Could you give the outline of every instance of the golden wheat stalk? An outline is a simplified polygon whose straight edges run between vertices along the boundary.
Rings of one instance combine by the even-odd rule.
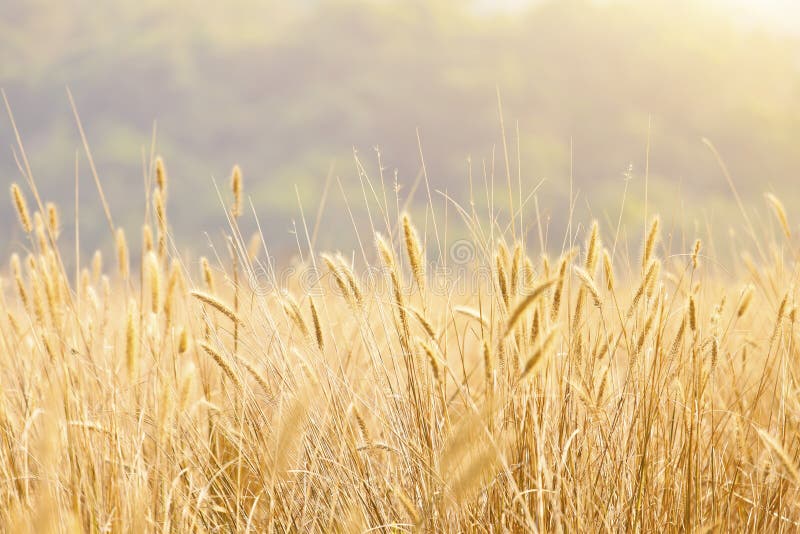
[[[272,395],[272,389],[260,373],[246,360],[240,356],[237,358],[239,363],[244,367],[247,372],[256,382],[268,395]]]
[[[560,308],[562,298],[562,294],[568,260],[565,256],[561,261],[559,266],[557,282],[553,295],[551,310],[551,319],[555,319],[558,315]]]
[[[423,328],[430,339],[436,340],[437,336],[433,327],[430,323],[423,315],[423,314],[412,306],[407,307],[412,313]]]
[[[577,266],[573,266],[573,270],[583,284],[583,286],[589,293],[592,297],[595,306],[600,307],[601,301],[598,288],[596,286],[589,272]]]
[[[163,160],[161,156],[158,156],[155,161],[155,169],[156,187],[163,193],[161,194],[166,194],[167,184],[167,175]]]
[[[774,195],[770,193],[765,193],[766,198],[772,206],[774,212],[787,239],[791,239],[791,230],[783,203]]]
[[[243,327],[244,323],[238,316],[230,307],[221,300],[212,294],[197,290],[192,290],[189,294],[204,304],[208,305],[215,309],[227,317],[233,322],[237,323]]]
[[[498,286],[500,290],[500,294],[505,308],[508,308],[510,297],[508,285],[508,280],[505,268],[505,262],[499,253],[496,257],[496,265]]]
[[[558,325],[556,325],[543,336],[540,344],[536,351],[529,357],[521,371],[519,379],[521,380],[533,371],[542,365],[555,339],[558,329]]]
[[[392,249],[381,235],[376,233],[375,239],[379,253],[388,272],[392,286],[395,305],[399,317],[403,335],[403,339],[407,340],[409,336],[409,324],[399,276]]]
[[[46,204],[46,208],[48,217],[48,228],[51,235],[54,241],[59,237],[61,229],[59,210],[55,204],[49,202]]]
[[[656,259],[651,259],[644,275],[630,304],[626,317],[630,318],[635,310],[642,296],[651,292],[651,286],[653,286],[656,280],[660,267],[660,261]]]
[[[511,295],[516,295],[518,291],[520,282],[522,265],[522,259],[523,249],[521,243],[517,242],[515,245],[511,263],[511,269],[509,282],[510,282],[509,290]]]
[[[239,389],[243,389],[242,383],[232,366],[218,351],[203,340],[197,342],[198,346],[204,350],[215,362],[224,373]]]
[[[125,352],[127,373],[132,381],[136,374],[137,364],[139,357],[139,344],[138,321],[138,314],[136,310],[136,303],[134,299],[131,299],[128,304],[126,327],[126,348]]]
[[[512,331],[526,310],[545,294],[546,290],[559,280],[557,279],[552,279],[542,282],[537,286],[517,304],[507,319],[503,337],[507,337]]]
[[[643,246],[642,263],[642,268],[644,271],[647,267],[658,239],[660,221],[658,217],[654,217]]]
[[[696,239],[693,248],[692,256],[691,257],[691,261],[693,269],[697,269],[698,263],[699,254],[701,250],[702,244],[700,239]]]
[[[747,311],[752,301],[754,294],[754,288],[752,284],[748,284],[742,291],[736,313],[736,318],[741,318]]]
[[[27,203],[23,194],[18,184],[14,183],[10,186],[10,191],[20,224],[25,232],[25,233],[30,234],[33,229]]]
[[[24,308],[28,308],[28,295],[22,275],[22,270],[20,260],[18,254],[14,253],[11,257],[10,263],[16,286],[19,298]]]
[[[597,221],[592,221],[591,231],[587,246],[587,251],[584,266],[585,269],[593,278],[595,269],[597,263],[598,251],[600,247],[599,238],[599,227]]]
[[[129,276],[129,255],[127,242],[123,228],[118,228],[116,234],[116,243],[119,274],[123,280],[127,281]]]
[[[284,309],[286,313],[300,330],[304,337],[308,337],[310,333],[305,321],[302,316],[299,306],[294,298],[288,292],[283,294],[281,301]]]
[[[152,251],[146,256],[148,281],[150,289],[151,303],[151,310],[153,314],[158,314],[160,309],[161,287],[161,273],[158,258]]]
[[[606,283],[606,287],[610,293],[614,291],[615,281],[612,261],[609,253],[607,249],[603,249],[603,266],[604,276]]]
[[[320,350],[324,350],[324,341],[323,332],[320,321],[319,317],[313,298],[309,297],[309,306],[311,314],[314,331],[315,338],[317,345]]]
[[[235,165],[232,171],[231,178],[231,188],[234,198],[234,202],[231,210],[233,217],[237,218],[237,217],[241,216],[242,210],[242,174],[239,166]]]
[[[420,292],[423,292],[425,288],[425,272],[424,255],[415,229],[408,214],[403,214],[402,219],[406,249],[410,265],[414,280]]]

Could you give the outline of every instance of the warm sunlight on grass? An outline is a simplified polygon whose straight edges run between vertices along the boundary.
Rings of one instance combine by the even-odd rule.
[[[767,196],[776,231],[761,235],[747,220],[739,247],[752,250],[728,272],[707,255],[716,245],[699,241],[681,249],[656,215],[648,226],[639,254],[612,239],[618,229],[576,220],[566,248],[553,258],[520,240],[518,221],[484,218],[474,207],[491,199],[472,198],[471,206],[451,206],[450,213],[470,230],[470,239],[447,242],[439,232],[450,223],[443,212],[432,208],[424,227],[416,226],[379,178],[362,176],[374,224],[357,232],[359,246],[354,255],[315,251],[303,218],[298,263],[281,273],[263,250],[264,234],[247,239],[239,231],[244,188],[241,170],[234,168],[226,201],[230,227],[228,245],[199,260],[181,255],[169,231],[169,207],[187,200],[173,196],[162,159],[148,166],[151,207],[139,237],[116,230],[116,253],[105,261],[99,250],[80,272],[67,272],[62,261],[61,220],[56,206],[41,206],[33,180],[28,193],[14,183],[11,196],[30,252],[24,259],[14,253],[3,293],[0,469],[5,480],[0,517],[9,532],[82,531],[548,531],[655,530],[790,531],[800,522],[798,439],[797,253],[790,217],[777,197]]]
[[[797,221],[800,198],[800,4],[778,0],[302,0],[118,0],[64,3],[51,0],[0,0],[0,175],[8,195],[0,224],[0,533],[513,532],[800,532],[800,244]]]

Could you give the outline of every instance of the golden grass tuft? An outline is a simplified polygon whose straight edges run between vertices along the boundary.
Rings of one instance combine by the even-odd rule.
[[[800,346],[797,339],[799,258],[783,204],[766,197],[780,225],[754,243],[738,243],[742,258],[716,258],[717,243],[709,243],[700,266],[701,243],[672,233],[660,242],[658,217],[645,229],[640,259],[623,240],[606,249],[596,221],[587,228],[581,259],[572,248],[530,258],[531,240],[509,228],[495,210],[491,221],[458,209],[471,231],[473,257],[463,264],[427,265],[421,236],[447,247],[447,233],[419,234],[402,204],[380,203],[381,234],[370,224],[375,246],[331,254],[303,250],[287,272],[275,272],[276,288],[252,285],[256,252],[241,239],[241,171],[234,169],[231,186],[234,198],[225,249],[211,248],[210,260],[182,253],[166,222],[166,175],[160,158],[155,165],[153,231],[144,220],[141,252],[130,250],[122,227],[115,227],[117,265],[105,267],[100,251],[64,272],[57,210],[51,205],[29,214],[19,186],[12,186],[12,203],[26,235],[0,274],[0,474],[0,522],[8,531],[35,532],[41,526],[70,531],[215,532],[595,532],[791,532],[800,528],[800,400]],[[453,222],[437,210],[438,224]],[[250,242],[268,242],[259,232]],[[624,227],[618,235],[640,235]]]

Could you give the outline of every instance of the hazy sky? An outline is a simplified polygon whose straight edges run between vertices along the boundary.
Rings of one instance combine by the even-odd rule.
[[[800,34],[800,0],[704,0],[731,11],[749,22],[764,23],[777,30]],[[508,11],[512,12],[527,7],[539,0],[477,0],[476,3],[483,9],[490,11]],[[615,1],[613,0],[597,0],[601,1]]]

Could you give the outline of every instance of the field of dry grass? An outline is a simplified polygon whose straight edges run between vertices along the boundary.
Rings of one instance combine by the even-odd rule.
[[[410,220],[395,201],[375,194],[371,228],[358,234],[359,248],[348,254],[314,251],[306,224],[299,225],[298,258],[287,276],[267,260],[268,239],[243,237],[237,228],[245,213],[239,169],[224,194],[230,221],[229,241],[206,259],[184,257],[169,233],[169,184],[161,162],[153,164],[147,214],[140,238],[116,229],[116,254],[96,255],[73,272],[65,270],[61,254],[76,245],[59,241],[59,212],[40,201],[33,180],[10,192],[28,241],[3,271],[0,307],[0,521],[6,532],[266,532],[443,532],[796,531],[800,522],[800,405],[796,289],[798,251],[781,202],[769,196],[758,229],[745,217],[740,247],[752,251],[725,268],[713,261],[713,244],[678,240],[652,217],[641,245],[625,246],[592,221],[575,221],[560,256],[549,257],[520,237],[531,220],[486,221],[471,207],[451,211],[470,231],[471,239],[447,242],[445,214],[429,212],[424,222]]]

